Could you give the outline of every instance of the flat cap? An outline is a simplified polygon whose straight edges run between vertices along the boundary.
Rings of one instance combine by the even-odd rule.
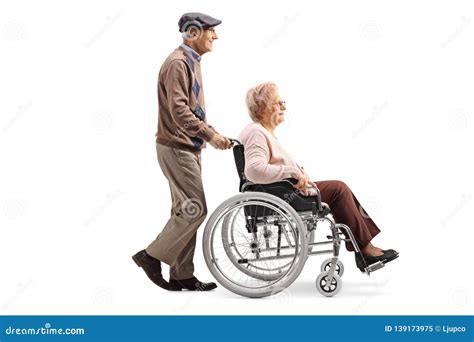
[[[178,24],[180,32],[185,32],[190,26],[199,27],[203,29],[207,29],[218,25],[222,23],[222,21],[205,14],[197,12],[187,13],[183,14],[179,20]]]

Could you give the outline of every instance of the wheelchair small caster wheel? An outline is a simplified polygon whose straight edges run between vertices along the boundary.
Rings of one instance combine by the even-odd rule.
[[[329,271],[332,265],[332,258],[327,258],[329,259],[324,260],[322,264],[320,269],[322,273],[323,272]],[[335,271],[335,273],[341,277],[344,273],[344,267],[343,263],[339,260],[337,260]]]
[[[319,292],[323,295],[327,297],[331,297],[336,295],[341,289],[342,285],[342,281],[339,275],[335,274],[333,275],[331,283],[329,284],[328,280],[329,276],[329,272],[328,271],[320,273],[316,279],[316,287]]]

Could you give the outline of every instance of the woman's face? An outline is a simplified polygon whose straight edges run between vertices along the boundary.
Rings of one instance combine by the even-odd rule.
[[[276,127],[277,126],[284,121],[285,109],[286,111],[285,101],[282,100],[280,96],[276,91],[273,97],[272,95],[272,99],[270,105],[270,110],[264,114],[264,121],[271,125],[272,127]]]

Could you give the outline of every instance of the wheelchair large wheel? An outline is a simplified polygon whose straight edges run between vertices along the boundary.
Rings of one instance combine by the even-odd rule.
[[[257,192],[248,192],[234,196],[223,203],[213,212],[206,225],[203,240],[203,249],[205,260],[211,272],[219,283],[232,292],[249,297],[263,297],[277,293],[287,287],[298,277],[306,261],[308,249],[305,226],[294,209],[284,201],[270,194]]]
[[[280,275],[282,267],[279,267],[275,270],[268,269],[263,265],[258,266],[258,263],[246,262],[248,263],[240,263],[239,261],[245,259],[244,255],[246,256],[251,248],[251,241],[245,241],[244,243],[238,242],[240,236],[241,237],[239,229],[234,229],[234,227],[238,227],[238,220],[241,219],[244,208],[242,208],[235,210],[224,216],[224,220],[222,226],[222,240],[223,246],[228,258],[234,265],[237,268],[242,272],[252,277],[263,280],[276,280]],[[272,234],[271,229],[266,235]],[[250,235],[247,239],[251,239]]]
[[[272,271],[263,267],[259,267],[256,263],[255,265],[247,264],[245,265],[238,262],[239,259],[234,257],[237,256],[243,259],[243,257],[236,245],[235,241],[239,239],[235,237],[236,231],[232,228],[237,224],[236,221],[239,217],[238,209],[226,215],[225,215],[222,227],[222,238],[225,251],[230,261],[234,263],[234,266],[240,269],[244,273],[255,278],[265,280],[276,280],[281,274],[283,268],[285,267],[280,266]],[[314,242],[315,232],[314,229],[307,232],[308,252],[307,259],[313,247],[308,245]],[[269,240],[272,236],[276,236],[276,234],[266,227],[267,231],[263,233],[263,237]]]

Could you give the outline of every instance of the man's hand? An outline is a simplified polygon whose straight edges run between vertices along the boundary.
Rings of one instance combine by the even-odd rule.
[[[217,133],[216,133],[209,142],[213,147],[217,149],[224,150],[230,148],[232,145],[229,139]]]

